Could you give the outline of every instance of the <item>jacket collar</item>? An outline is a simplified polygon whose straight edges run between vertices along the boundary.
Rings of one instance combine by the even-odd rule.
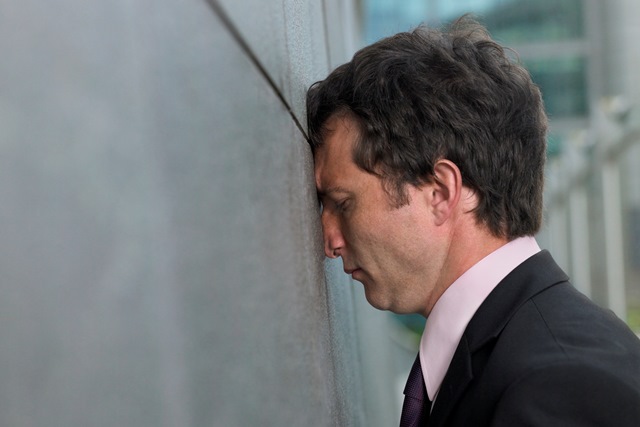
[[[521,264],[504,278],[480,306],[468,325],[457,348],[434,404],[429,420],[429,427],[442,425],[461,396],[473,378],[472,362],[473,354],[485,344],[498,336],[512,317],[524,303],[537,294],[554,285],[568,280],[567,276],[554,261],[547,250],[543,250]]]

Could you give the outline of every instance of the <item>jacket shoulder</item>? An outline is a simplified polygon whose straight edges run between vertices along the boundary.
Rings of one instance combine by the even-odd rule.
[[[563,361],[545,366],[540,366],[528,372],[508,387],[501,395],[497,403],[489,425],[494,426],[534,425],[549,426],[608,426],[631,427],[640,425],[640,390],[625,382],[618,376],[593,364]]]
[[[601,308],[573,288],[567,281],[549,288],[533,297],[522,306],[509,321],[496,340],[486,367],[488,375],[494,371],[502,371],[501,375],[514,380],[526,373],[537,369],[542,366],[548,366],[560,363],[579,366],[589,366],[619,377],[640,391],[640,341],[626,325],[610,311]]]
[[[462,421],[461,426],[472,419],[477,426],[486,425],[636,425],[640,403],[640,340],[611,312],[599,307],[577,291],[567,282],[560,282],[533,296],[520,305],[497,334],[471,353],[473,378],[455,411],[454,420]],[[610,420],[603,424],[579,423],[591,416],[591,408],[600,408],[601,418]],[[617,408],[617,413],[601,408],[596,400],[604,394],[608,397],[600,401],[605,404],[611,399],[621,402],[608,407]],[[549,422],[531,422],[525,419],[534,416],[549,416]],[[571,424],[570,419],[575,419],[578,424]]]

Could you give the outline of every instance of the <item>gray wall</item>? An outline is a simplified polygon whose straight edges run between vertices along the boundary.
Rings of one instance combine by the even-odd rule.
[[[323,261],[310,151],[303,136],[305,88],[352,54],[356,21],[352,2],[303,0],[208,1],[203,0],[15,1],[0,1],[0,296],[0,426],[102,426],[395,425],[398,409],[387,318],[364,305],[361,287],[343,275],[341,263]]]

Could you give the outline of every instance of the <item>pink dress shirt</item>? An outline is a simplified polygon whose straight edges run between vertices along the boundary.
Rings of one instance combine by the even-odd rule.
[[[481,304],[502,279],[507,276],[510,272],[527,259],[541,250],[534,237],[520,237],[506,244],[485,257],[460,276],[443,294],[435,304],[428,318],[420,343],[420,360],[427,392],[430,400],[434,401],[463,333],[471,319]]]

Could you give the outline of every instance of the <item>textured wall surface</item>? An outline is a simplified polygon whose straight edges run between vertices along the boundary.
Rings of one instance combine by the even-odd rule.
[[[0,3],[0,267],[0,426],[102,426],[391,425],[397,418],[385,319],[362,304],[361,290],[342,273],[341,262],[324,262],[312,174],[312,159],[303,134],[305,89],[350,55],[353,8],[352,2],[276,0],[226,1],[114,0],[97,2],[26,0]]]

